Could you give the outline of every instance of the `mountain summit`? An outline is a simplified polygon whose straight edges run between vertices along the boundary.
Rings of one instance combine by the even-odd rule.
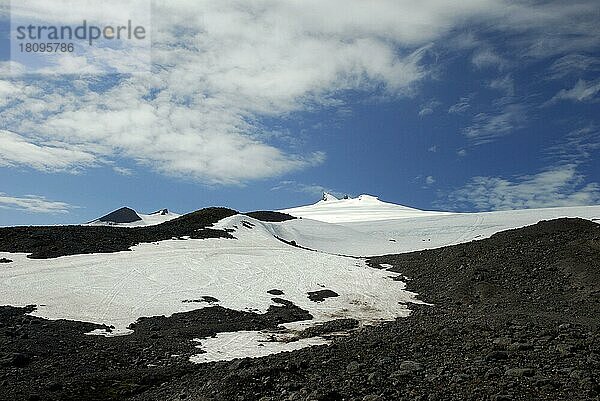
[[[323,192],[322,199],[322,201],[335,201],[340,199],[331,194],[327,192]]]
[[[97,221],[112,224],[132,223],[137,221],[141,221],[142,219],[136,212],[136,211],[128,207],[123,207],[112,212],[97,219]]]
[[[145,214],[139,213],[128,207],[122,207],[86,224],[89,225],[112,225],[130,227],[156,225],[171,220],[180,216],[180,215],[169,211],[168,209],[161,209],[150,214]]]
[[[397,219],[446,214],[446,212],[426,211],[405,206],[381,201],[375,196],[363,194],[355,198],[344,197],[344,199],[339,199],[325,191],[321,200],[314,204],[305,206],[280,210],[280,212],[286,213],[295,217],[309,218],[315,220],[331,223],[345,223]]]

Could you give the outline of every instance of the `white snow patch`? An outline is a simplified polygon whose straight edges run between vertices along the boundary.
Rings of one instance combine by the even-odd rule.
[[[94,335],[108,337],[114,337],[126,335],[133,333],[133,330],[127,329],[112,329],[111,331],[107,331],[103,329],[96,329],[92,331],[83,334],[90,335]]]
[[[194,339],[200,343],[197,347],[205,352],[190,357],[190,361],[194,363],[201,363],[232,360],[237,358],[254,357],[260,357],[282,352],[287,352],[315,345],[327,345],[329,341],[320,337],[300,339],[292,341],[277,335],[269,332],[253,331],[240,331],[232,332],[218,333],[216,337],[204,339]]]

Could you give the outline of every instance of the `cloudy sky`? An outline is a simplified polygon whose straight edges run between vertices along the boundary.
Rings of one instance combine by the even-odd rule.
[[[419,208],[470,211],[600,204],[600,24],[600,6],[596,0],[583,1],[423,0],[357,0],[151,1],[151,65],[148,72],[103,74],[88,68],[92,60],[71,60],[60,65],[60,73],[28,74],[9,56],[10,8],[6,0],[0,3],[0,225],[83,222],[125,204],[145,213],[166,207],[181,213],[216,204],[243,210],[284,208],[316,201],[324,189],[337,194],[374,194],[384,200]],[[35,7],[19,9],[19,13],[41,13],[48,19],[74,18],[57,1],[29,2]]]

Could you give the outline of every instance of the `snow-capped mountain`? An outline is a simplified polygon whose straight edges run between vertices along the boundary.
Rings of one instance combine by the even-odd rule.
[[[323,199],[312,205],[298,207],[280,210],[280,212],[287,213],[296,217],[308,218],[329,223],[341,223],[367,221],[389,220],[429,216],[440,216],[448,213],[444,212],[426,211],[386,202],[381,201],[375,196],[364,194],[354,198],[349,198],[339,199],[328,193],[323,193]]]
[[[102,226],[107,226],[136,227],[157,225],[181,216],[179,214],[171,212],[167,209],[161,209],[155,212],[148,214],[139,213],[132,209],[127,207],[123,207],[88,223],[85,225]]]
[[[437,248],[486,238],[500,231],[523,227],[540,221],[566,217],[577,217],[595,221],[600,220],[600,206],[584,206],[469,213],[426,211],[380,201],[377,197],[367,195],[346,199],[337,199],[329,194],[325,194],[322,200],[312,205],[286,209],[279,211],[301,218],[272,226],[276,236],[289,241],[294,240],[298,245],[312,249],[332,253],[354,256],[370,256]]]
[[[229,210],[226,218],[218,217],[206,223],[213,229],[229,235],[207,239],[190,239],[190,235],[177,232],[177,223],[172,226],[167,240],[139,239],[129,252],[105,251],[110,253],[75,254],[48,259],[29,259],[25,250],[0,253],[0,257],[10,260],[10,268],[0,269],[0,305],[39,305],[32,315],[52,319],[68,319],[116,326],[111,335],[130,333],[129,325],[144,316],[159,316],[205,308],[215,304],[231,310],[262,313],[287,301],[310,313],[313,319],[284,324],[281,332],[244,331],[219,333],[215,338],[201,340],[201,348],[206,352],[191,358],[194,363],[262,355],[325,342],[316,335],[296,341],[269,341],[273,336],[294,335],[310,326],[338,319],[354,319],[364,325],[406,316],[409,312],[410,303],[419,302],[413,293],[406,291],[400,276],[387,270],[388,265],[376,270],[359,257],[399,253],[451,245],[488,237],[497,232],[560,217],[579,217],[591,220],[600,220],[600,206],[473,213],[430,212],[384,202],[368,194],[352,199],[339,199],[326,193],[322,200],[313,205],[287,209],[281,211],[301,218],[279,221],[252,217]],[[88,224],[131,227],[156,225],[179,216],[165,210],[146,215],[127,209],[120,209]],[[191,225],[195,221],[205,222],[211,214],[205,216],[199,211],[189,215]],[[316,303],[309,294],[323,292],[333,295]],[[33,236],[25,235],[22,249],[27,249]],[[93,232],[94,227],[77,227],[87,232]],[[145,227],[149,231],[160,231],[162,227]],[[55,230],[73,230],[68,227],[56,227]]]

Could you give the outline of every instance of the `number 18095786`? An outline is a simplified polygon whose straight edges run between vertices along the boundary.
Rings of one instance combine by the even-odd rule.
[[[20,52],[25,53],[72,53],[74,50],[74,43],[48,42],[29,42],[27,43],[20,43],[19,48]]]

